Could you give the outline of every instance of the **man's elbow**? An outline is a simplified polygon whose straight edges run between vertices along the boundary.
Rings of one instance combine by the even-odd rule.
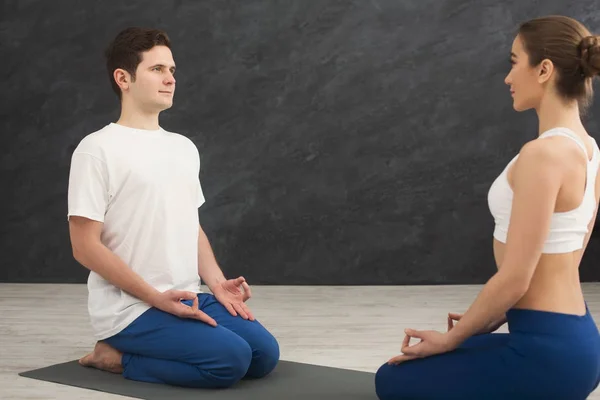
[[[85,257],[86,251],[81,248],[83,247],[79,244],[72,243],[72,254],[74,259],[81,264],[85,264],[84,259],[85,261]]]
[[[72,254],[74,259],[82,265],[86,266],[90,259],[93,258],[93,253],[97,248],[97,244],[95,239],[87,237],[89,238],[82,238],[75,240],[71,241]]]
[[[86,260],[90,258],[90,253],[94,251],[95,247],[100,243],[100,237],[102,230],[103,224],[99,222],[82,217],[76,216],[72,216],[69,221],[69,228],[72,254],[75,260],[84,265]]]

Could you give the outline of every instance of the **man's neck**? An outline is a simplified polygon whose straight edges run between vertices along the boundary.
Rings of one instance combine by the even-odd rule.
[[[120,125],[136,129],[147,130],[156,130],[160,129],[159,118],[159,113],[155,113],[143,112],[140,110],[135,110],[130,108],[122,107],[121,113],[120,117],[116,123]]]

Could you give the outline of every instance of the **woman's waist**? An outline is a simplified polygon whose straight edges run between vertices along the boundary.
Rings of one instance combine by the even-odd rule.
[[[509,332],[514,333],[518,333],[535,334],[579,338],[576,340],[585,339],[591,339],[598,340],[600,336],[598,329],[589,309],[584,302],[585,310],[583,314],[563,312],[532,308],[514,307],[509,310],[506,315]]]

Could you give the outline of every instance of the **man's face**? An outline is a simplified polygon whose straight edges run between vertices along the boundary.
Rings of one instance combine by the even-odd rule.
[[[155,46],[150,50],[142,53],[142,62],[137,66],[135,81],[129,83],[123,91],[123,97],[127,96],[130,100],[140,108],[149,112],[158,112],[172,107],[175,88],[175,64],[170,49],[165,46]]]

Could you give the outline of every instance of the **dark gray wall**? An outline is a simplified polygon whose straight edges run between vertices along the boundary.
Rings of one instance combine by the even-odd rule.
[[[66,191],[71,151],[85,135],[118,118],[118,105],[107,80],[102,57],[104,47],[120,29],[134,24],[164,28],[171,36],[178,69],[178,89],[174,108],[162,115],[163,126],[192,138],[202,154],[202,179],[207,200],[200,218],[228,277],[243,274],[254,284],[372,284],[481,283],[491,276],[495,268],[491,251],[493,222],[487,208],[486,193],[492,181],[524,142],[535,137],[537,127],[534,112],[514,113],[504,78],[509,70],[509,52],[516,26],[523,20],[545,14],[560,13],[576,17],[593,29],[600,29],[597,1],[444,1],[440,0],[306,1],[167,1],[87,2],[4,1],[1,31],[3,85],[1,115],[2,205],[0,282],[84,282],[88,272],[71,258],[66,217]],[[600,238],[594,235],[582,265],[582,280],[600,279],[600,269],[595,266],[600,250]],[[586,123],[592,135],[597,135],[600,116],[594,107]]]

